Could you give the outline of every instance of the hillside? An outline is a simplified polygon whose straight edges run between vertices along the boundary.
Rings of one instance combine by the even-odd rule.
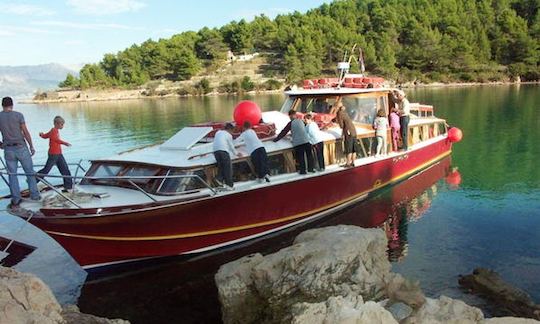
[[[391,0],[337,0],[304,13],[297,12],[278,16],[274,20],[262,15],[250,21],[233,21],[219,28],[203,28],[198,31],[186,31],[166,39],[148,40],[140,44],[135,44],[115,54],[107,53],[99,63],[85,65],[80,72],[80,79],[70,78],[62,85],[79,89],[102,88],[134,88],[155,80],[184,81],[211,71],[228,60],[227,50],[237,55],[256,52],[273,53],[268,63],[275,68],[263,73],[266,77],[284,78],[290,83],[317,76],[323,71],[329,71],[347,54],[354,54],[356,58],[363,56],[367,71],[400,82],[486,82],[515,80],[534,81],[540,79],[540,12],[537,0],[448,0],[426,1]],[[358,62],[353,60],[353,72],[358,70]],[[358,45],[353,53],[349,53],[354,44]]]
[[[77,75],[77,72],[58,64],[53,63],[33,66],[0,66],[0,96],[25,97],[32,97],[37,90],[48,90],[57,88],[59,82],[65,79],[68,73]]]

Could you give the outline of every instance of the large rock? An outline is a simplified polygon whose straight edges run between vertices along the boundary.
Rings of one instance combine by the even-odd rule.
[[[493,270],[482,268],[476,268],[471,275],[460,276],[459,280],[459,284],[473,292],[485,297],[495,303],[500,307],[509,311],[511,315],[521,316],[540,320],[540,305],[534,303],[531,297],[524,291],[511,285],[503,280],[501,276]]]
[[[255,322],[262,317],[264,301],[260,298],[255,289],[251,276],[251,272],[254,266],[262,262],[263,258],[261,254],[253,254],[223,265],[215,277],[222,308],[222,315],[224,323],[250,323]]]
[[[222,266],[215,277],[223,312],[224,323],[243,323],[256,321],[279,322],[292,320],[291,308],[298,303],[321,303],[334,296],[347,296],[351,295],[362,296],[364,300],[378,300],[388,297],[386,286],[400,276],[390,273],[390,264],[386,256],[387,241],[383,231],[376,229],[365,229],[353,226],[340,226],[309,230],[299,235],[295,240],[293,245],[268,256],[252,255]],[[423,296],[415,296],[413,300],[422,302]]]
[[[130,322],[125,320],[119,319],[110,319],[99,317],[93,315],[81,313],[76,305],[70,305],[64,307],[62,311],[62,316],[66,324],[129,324]]]
[[[64,323],[61,313],[62,310],[49,288],[38,278],[28,274],[20,273],[10,268],[0,267],[0,323],[41,323],[45,324],[54,323]]]
[[[536,324],[540,323],[539,321],[532,319],[527,318],[507,317],[497,317],[499,318],[494,318],[486,319],[482,321],[480,321],[480,324]]]
[[[428,298],[425,304],[420,308],[411,316],[406,319],[405,322],[410,324],[414,323],[449,324],[469,324],[477,323],[485,318],[480,309],[468,305],[462,301],[453,299],[442,295],[439,299],[432,299]]]
[[[361,296],[350,296],[344,297],[339,296],[335,297],[330,297],[327,301],[319,303],[299,303],[294,305],[292,309],[292,315],[291,324],[302,324],[306,323],[313,324],[340,323],[344,324],[365,323],[396,324],[398,323],[394,318],[391,313],[379,304],[372,301],[364,302]]]
[[[49,288],[38,278],[32,275],[19,272],[9,268],[0,267],[0,323],[5,323],[16,324],[21,323],[58,324],[128,324],[128,321],[120,320],[111,320],[90,315],[80,313],[75,306],[69,306],[62,309]]]
[[[442,296],[438,299],[426,299],[418,284],[405,279],[399,274],[391,273],[386,251],[387,245],[386,236],[382,230],[340,225],[332,227],[309,230],[299,235],[291,246],[265,257],[257,253],[221,266],[215,277],[222,309],[224,323],[278,323],[307,324],[416,323],[457,323],[494,324],[503,323],[530,324],[539,322],[512,318],[486,319],[480,310],[461,301]]]

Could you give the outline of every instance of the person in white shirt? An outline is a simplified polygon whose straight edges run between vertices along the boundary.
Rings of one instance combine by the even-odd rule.
[[[215,179],[219,184],[223,184],[225,189],[229,190],[233,190],[232,166],[231,157],[238,156],[238,154],[234,146],[233,139],[231,134],[234,128],[234,126],[230,123],[226,123],[223,130],[217,131],[214,137],[213,146],[214,157],[215,157],[217,163],[218,173]]]
[[[306,130],[308,137],[310,143],[315,151],[315,155],[317,159],[318,167],[318,171],[324,171],[325,167],[324,154],[324,137],[316,122],[313,121],[313,116],[311,113],[307,113],[304,118],[306,123]]]
[[[373,125],[374,130],[375,128],[376,134],[377,144],[375,157],[382,155],[387,155],[387,131],[389,127],[388,119],[384,109],[379,109],[377,113],[377,117],[375,119]]]
[[[270,182],[269,173],[267,153],[263,144],[253,129],[251,124],[249,121],[245,121],[243,125],[243,131],[239,137],[234,142],[244,142],[247,151],[250,155],[251,160],[254,166],[257,178],[259,182],[263,182],[263,178],[266,182]]]
[[[406,97],[406,93],[401,90],[395,90],[395,93],[399,101],[400,119],[401,130],[402,142],[403,142],[402,146],[403,150],[408,151],[408,126],[410,119],[410,105],[409,101]]]

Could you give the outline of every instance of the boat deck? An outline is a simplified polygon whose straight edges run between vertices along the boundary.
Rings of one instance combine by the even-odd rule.
[[[271,182],[259,182],[255,180],[244,181],[234,183],[234,191],[217,191],[213,192],[209,189],[204,189],[191,193],[171,196],[165,195],[160,195],[146,194],[136,189],[125,188],[121,187],[98,185],[76,185],[75,194],[67,194],[69,197],[74,199],[80,207],[84,209],[120,207],[125,206],[147,204],[158,202],[159,203],[176,202],[179,200],[191,200],[199,198],[217,195],[230,195],[239,192],[258,189],[258,188],[296,181],[312,177],[316,177],[345,170],[346,169],[336,164],[326,166],[325,170],[301,175],[296,172],[270,176]],[[42,201],[34,201],[24,198],[21,204],[22,209],[36,212],[43,208],[52,209],[77,209],[78,207],[72,204],[53,191],[50,190],[42,194]],[[439,136],[411,146],[409,151],[390,152],[386,155],[378,157],[372,156],[356,159],[354,164],[358,167],[386,159],[393,159],[405,155],[409,152],[416,150],[429,145],[442,139],[444,135]]]

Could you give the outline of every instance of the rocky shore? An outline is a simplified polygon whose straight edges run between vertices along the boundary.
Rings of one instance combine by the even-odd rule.
[[[79,90],[61,90],[44,92],[39,95],[39,99],[19,100],[20,103],[34,104],[53,103],[87,102],[96,101],[106,101],[167,98],[174,97],[188,97],[194,95],[186,94],[180,94],[178,91],[178,86],[161,86],[151,90],[143,87],[139,89],[125,90],[127,89],[105,89],[101,90],[97,89]],[[526,84],[519,82],[462,83],[420,83],[410,82],[396,85],[395,83],[390,82],[390,86],[394,87],[399,87],[408,89],[417,88],[459,87],[463,87],[491,85]],[[250,93],[281,93],[283,89],[277,90],[262,90],[247,92]],[[220,93],[216,91],[212,91],[204,96],[227,95],[227,93]],[[539,84],[536,82],[526,82],[532,84]]]
[[[484,324],[511,323],[540,323],[533,319],[509,317],[492,318],[486,319],[480,309],[468,305],[462,301],[442,296],[436,299],[425,297],[418,284],[410,281],[398,274],[391,272],[391,266],[387,258],[387,238],[380,229],[365,229],[354,226],[340,226],[308,230],[298,235],[292,246],[266,256],[259,254],[247,256],[222,266],[214,278],[218,289],[224,323],[308,323],[312,324],[335,323],[480,323]]]
[[[33,323],[46,324],[129,324],[129,322],[121,319],[109,319],[98,317],[92,315],[81,313],[75,305],[67,305],[61,306],[56,299],[49,288],[38,278],[30,274],[20,273],[13,269],[0,266],[0,323],[19,324]]]

